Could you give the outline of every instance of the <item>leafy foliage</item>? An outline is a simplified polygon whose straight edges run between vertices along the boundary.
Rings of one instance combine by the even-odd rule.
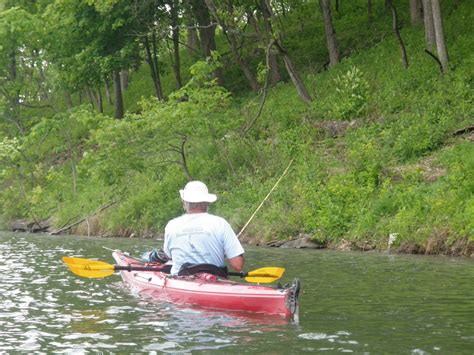
[[[336,117],[340,117],[343,119],[348,119],[352,117],[359,117],[367,107],[368,103],[369,86],[362,73],[357,67],[351,67],[350,70],[343,74],[338,76],[335,80],[335,89],[338,94],[334,107]]]
[[[143,8],[132,7],[145,4],[117,0],[53,1],[37,15],[48,22],[50,30],[39,30],[36,15],[19,6],[0,13],[1,53],[0,86],[9,92],[20,91],[30,103],[46,103],[55,109],[32,110],[22,107],[13,115],[14,102],[1,97],[2,119],[0,127],[0,213],[4,221],[19,218],[39,220],[52,216],[58,227],[94,213],[103,206],[117,203],[99,214],[100,234],[129,235],[135,232],[144,235],[159,233],[168,220],[182,212],[177,192],[189,178],[205,181],[220,198],[211,210],[227,218],[238,231],[272,187],[290,160],[295,159],[292,168],[245,231],[257,240],[284,239],[304,233],[323,244],[349,240],[386,248],[389,233],[398,233],[397,245],[407,242],[423,245],[432,235],[445,235],[447,242],[474,238],[473,146],[469,135],[453,136],[453,131],[471,125],[474,113],[472,36],[466,35],[474,19],[473,5],[464,1],[456,11],[445,12],[446,32],[454,69],[441,77],[434,61],[424,53],[423,29],[406,27],[408,14],[401,11],[402,33],[410,59],[410,69],[402,68],[383,4],[374,5],[372,23],[367,26],[366,1],[349,2],[333,17],[345,59],[329,70],[323,70],[326,57],[322,22],[315,1],[280,2],[275,8],[278,21],[271,24],[298,65],[315,101],[310,105],[303,104],[290,84],[282,82],[269,89],[260,115],[261,96],[244,93],[246,85],[237,66],[229,60],[222,32],[216,38],[221,53],[200,61],[182,51],[186,84],[174,90],[173,61],[162,54],[169,54],[166,48],[158,48],[160,68],[167,99],[159,102],[154,97],[147,66],[143,64],[139,35],[149,34],[147,25],[161,23],[154,29],[167,28],[166,13],[139,21]],[[105,103],[105,114],[98,114],[87,104],[66,111],[62,103],[63,90],[80,92],[84,87],[98,88],[113,68],[140,67],[130,73],[130,85],[124,95],[129,111],[121,121],[110,118],[111,104]],[[228,18],[222,12],[221,16],[242,35],[242,54],[253,64],[262,84],[267,73],[261,45],[250,45],[255,34],[242,17]],[[44,69],[49,80],[40,89],[27,83],[40,75],[39,67],[23,64],[15,81],[7,80],[10,48],[19,53],[31,53],[35,44],[44,43],[45,51],[38,54],[35,64],[49,59]],[[235,1],[236,11],[243,16],[251,2]],[[224,71],[225,89],[215,76]],[[40,91],[48,92],[49,100],[38,99]],[[183,6],[179,16],[191,16],[187,7]],[[7,27],[7,17],[22,27]],[[21,134],[11,126],[16,122],[24,128]],[[160,10],[167,7],[161,2],[156,2]],[[251,121],[250,130],[242,134]]]

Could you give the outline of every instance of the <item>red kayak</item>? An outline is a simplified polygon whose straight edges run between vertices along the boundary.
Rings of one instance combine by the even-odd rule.
[[[296,278],[291,285],[271,287],[254,284],[246,284],[216,277],[215,275],[203,273],[190,276],[171,276],[167,273],[159,270],[163,265],[154,263],[146,263],[121,252],[115,251],[112,255],[119,266],[146,267],[156,265],[158,271],[120,271],[123,280],[133,289],[143,295],[147,295],[160,300],[180,305],[191,305],[209,309],[236,311],[253,312],[280,316],[297,319],[298,315],[298,297],[300,285]]]

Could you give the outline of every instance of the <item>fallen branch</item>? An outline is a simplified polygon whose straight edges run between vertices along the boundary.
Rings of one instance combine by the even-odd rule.
[[[99,208],[98,210],[91,214],[83,218],[76,222],[75,222],[56,231],[50,232],[50,235],[57,235],[72,228],[73,227],[85,221],[89,218],[99,213],[117,203],[117,201],[115,201],[110,203]]]
[[[61,229],[68,225],[72,220],[74,220],[80,216],[75,216],[73,217],[72,217],[65,222],[67,223],[65,223],[60,227],[59,228]]]
[[[473,125],[460,129],[456,130],[453,134],[455,136],[460,135],[474,131],[474,125]]]

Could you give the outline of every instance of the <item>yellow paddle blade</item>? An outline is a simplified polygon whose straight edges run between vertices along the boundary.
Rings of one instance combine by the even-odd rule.
[[[114,273],[114,265],[109,264],[104,262],[86,259],[80,258],[63,257],[62,259],[65,264],[69,267],[70,271],[79,276],[89,278],[100,278],[109,276]]]
[[[248,272],[247,276],[245,278],[246,282],[259,283],[270,283],[275,281],[279,279],[284,275],[285,269],[280,267],[265,267]]]

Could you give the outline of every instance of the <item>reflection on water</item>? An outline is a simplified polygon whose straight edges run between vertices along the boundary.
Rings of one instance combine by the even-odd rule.
[[[117,240],[76,237],[57,237],[0,233],[0,352],[85,353],[145,353],[232,352],[289,353],[312,352],[401,353],[442,353],[471,354],[474,347],[474,264],[471,260],[387,255],[248,248],[247,255],[249,269],[265,266],[281,266],[287,269],[286,282],[296,276],[302,279],[300,325],[290,324],[278,317],[181,308],[138,296],[125,287],[118,276],[90,280],[79,278],[70,273],[60,260],[65,255],[92,258],[112,262],[111,254],[103,246],[123,249],[137,255],[154,245],[154,241]]]

